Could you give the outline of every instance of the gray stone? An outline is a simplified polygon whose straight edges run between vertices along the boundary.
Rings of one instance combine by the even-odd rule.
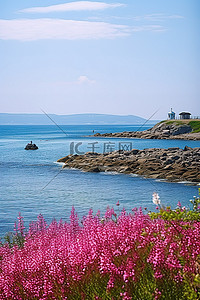
[[[192,131],[192,128],[188,125],[181,125],[175,129],[172,133],[173,136],[183,134],[188,133]]]
[[[136,154],[140,151],[137,149],[132,149],[130,152],[135,155]]]
[[[177,155],[170,158],[173,160],[177,160],[181,157]]]
[[[167,165],[169,164],[173,164],[173,160],[172,159],[168,159],[163,163]]]
[[[183,150],[184,151],[191,150],[193,148],[186,146],[185,146]]]

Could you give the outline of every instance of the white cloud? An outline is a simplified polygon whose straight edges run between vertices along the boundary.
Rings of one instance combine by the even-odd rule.
[[[112,21],[110,20],[121,21],[134,21],[138,22],[143,23],[143,24],[148,22],[148,23],[152,24],[152,22],[156,23],[157,24],[161,22],[165,22],[169,20],[183,19],[184,17],[180,15],[167,15],[161,13],[157,14],[153,14],[138,16],[115,16],[112,15],[108,16],[109,15],[90,16],[86,19],[92,21],[102,21],[106,22],[109,20],[110,23]]]
[[[77,83],[82,84],[92,84],[96,82],[94,80],[90,80],[87,76],[83,75],[82,75],[78,78]]]
[[[138,21],[144,20],[149,21],[164,21],[168,19],[181,19],[184,17],[180,15],[168,15],[161,13],[157,13],[159,14],[152,14],[141,16],[137,16],[132,18],[133,20]]]
[[[85,39],[112,39],[118,37],[126,36],[130,35],[131,30],[130,27],[123,25],[118,25],[102,22],[97,22],[81,21],[58,19],[52,19],[43,18],[39,19],[25,19],[3,20],[0,19],[0,39],[7,40],[31,41],[38,40],[50,39],[59,40],[64,39],[68,40]]]
[[[75,85],[79,85],[94,84],[97,82],[94,80],[89,79],[86,75],[83,75],[79,76],[76,80],[72,81],[65,81],[55,82],[55,85],[63,86],[68,85],[72,86]]]
[[[82,11],[87,10],[91,11],[98,10],[102,10],[110,8],[114,8],[124,6],[126,5],[120,3],[116,3],[108,4],[103,2],[83,1],[75,1],[77,2],[72,2],[61,4],[43,7],[33,7],[20,10],[20,12],[29,13],[46,13],[57,12],[76,11]]]
[[[132,31],[135,32],[147,31],[156,32],[162,32],[167,30],[166,28],[160,25],[143,25],[141,26],[136,26],[132,27]]]

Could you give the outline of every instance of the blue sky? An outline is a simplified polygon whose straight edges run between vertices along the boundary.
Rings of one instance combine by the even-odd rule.
[[[177,114],[184,110],[200,116],[199,102],[200,62],[199,56],[200,50],[200,5],[199,0],[148,0],[108,1],[18,0],[0,1],[0,51],[1,55],[0,66],[0,111],[12,113],[41,113],[41,108],[47,112],[60,114],[91,113],[132,114],[147,118],[155,111],[159,110],[154,119],[164,119],[171,106]]]

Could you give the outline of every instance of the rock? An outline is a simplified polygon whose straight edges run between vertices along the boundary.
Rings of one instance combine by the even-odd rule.
[[[170,165],[166,165],[168,166],[164,167],[164,170],[172,170],[174,168]]]
[[[133,170],[129,167],[128,167],[124,169],[124,173],[131,173],[132,171]]]
[[[173,160],[171,159],[167,159],[164,163],[165,165],[172,164],[173,164]]]
[[[130,152],[135,155],[136,154],[138,154],[139,150],[137,149],[132,149]]]
[[[154,179],[158,179],[163,178],[161,174],[160,173],[156,173],[149,176],[149,177]],[[146,176],[145,175],[145,177],[146,177]]]
[[[176,156],[172,156],[171,158],[174,162],[174,160],[177,160],[181,157],[177,155]]]
[[[100,168],[98,167],[90,167],[92,168],[88,168],[87,171],[87,172],[91,172],[96,173],[100,172]]]
[[[64,157],[60,159],[57,160],[57,162],[65,163],[65,162],[68,158],[68,156],[67,156],[65,157]]]
[[[99,172],[112,171],[129,174],[132,173],[151,178],[162,178],[171,181],[191,181],[195,183],[200,182],[200,152],[198,147],[194,149],[187,147],[184,151],[176,147],[165,149],[159,149],[153,148],[141,150],[135,149],[131,151],[116,151],[109,153],[102,154],[89,152],[82,155],[69,155],[58,160],[58,162],[64,162],[63,167],[72,168],[76,168],[88,172]]]
[[[173,136],[183,134],[188,133],[192,131],[192,128],[188,125],[181,125],[175,129],[172,133]]]
[[[147,163],[146,162],[147,160],[143,158],[139,158],[141,159],[138,159],[138,163],[141,164]]]
[[[141,131],[129,132],[107,133],[103,134],[97,133],[92,136],[98,137],[102,136],[103,137],[114,137],[133,138],[154,139],[175,139],[196,140],[200,140],[200,132],[194,132],[189,124],[186,124],[180,120],[176,121],[177,120],[171,121],[166,120],[166,121],[157,124],[151,128],[147,130]]]
[[[179,147],[171,147],[167,149],[170,151],[175,151],[179,150]]]
[[[183,151],[187,151],[193,149],[191,147],[185,146],[183,150]]]

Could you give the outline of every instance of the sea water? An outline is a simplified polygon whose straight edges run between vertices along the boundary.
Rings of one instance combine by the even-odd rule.
[[[4,236],[8,231],[12,231],[19,212],[21,212],[27,227],[30,221],[34,221],[41,212],[48,223],[54,218],[68,220],[72,206],[74,206],[80,218],[87,213],[91,207],[95,213],[100,209],[102,215],[108,206],[116,208],[117,211],[124,208],[128,211],[135,207],[147,208],[147,210],[155,211],[155,206],[152,202],[152,192],[158,192],[163,204],[175,208],[179,200],[185,206],[189,206],[189,200],[198,195],[198,190],[197,186],[180,183],[172,183],[143,178],[138,176],[112,173],[88,173],[77,170],[62,169],[62,165],[55,162],[60,158],[77,151],[81,153],[90,151],[105,152],[117,150],[122,147],[142,149],[147,148],[160,148],[179,147],[183,149],[186,145],[192,147],[200,147],[200,141],[168,140],[130,139],[88,137],[94,133],[133,131],[138,129],[139,125],[126,126],[112,125],[71,125],[61,126],[62,130],[53,125],[45,126],[16,126],[0,126],[0,237]],[[40,148],[35,151],[27,151],[23,149],[31,140]],[[118,200],[120,204],[119,208],[115,206]],[[151,126],[145,126],[143,130]]]

